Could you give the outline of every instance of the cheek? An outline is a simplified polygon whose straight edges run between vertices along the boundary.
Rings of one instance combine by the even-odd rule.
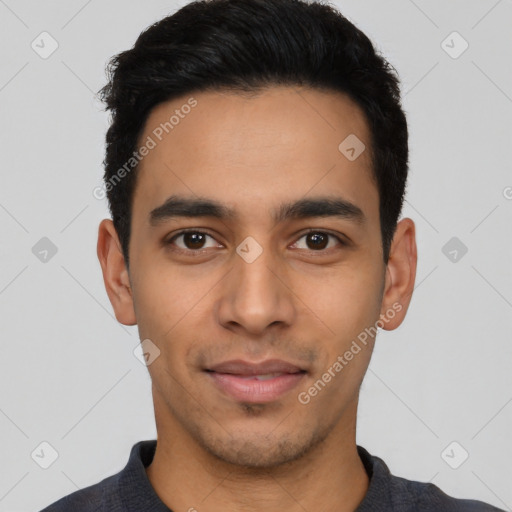
[[[363,266],[349,265],[345,267],[331,270],[322,275],[318,274],[313,278],[297,278],[293,288],[309,309],[308,318],[315,315],[319,322],[330,328],[327,332],[332,336],[344,339],[348,336],[357,334],[369,324],[373,324],[378,319],[380,308],[380,298],[382,283],[382,278],[373,266],[369,265]]]
[[[154,259],[141,266],[134,283],[134,300],[136,307],[137,320],[140,328],[142,327],[147,337],[166,338],[174,332],[181,322],[189,322],[202,298],[208,289],[209,283],[185,279],[177,267],[158,265],[157,261]]]
[[[322,362],[317,368],[318,374],[314,377],[326,383],[326,393],[322,391],[323,399],[318,400],[318,408],[326,401],[333,401],[340,404],[346,403],[350,398],[355,396],[367,369],[371,356],[374,341],[372,328],[379,318],[381,282],[369,268],[367,272],[352,272],[346,276],[330,281],[323,286],[322,291],[309,298],[312,304],[319,305],[313,309],[330,329],[328,337],[323,340],[323,351]]]
[[[209,332],[206,323],[212,319],[208,317],[208,312],[212,309],[205,296],[214,283],[205,282],[195,283],[185,279],[179,271],[168,267],[165,273],[148,265],[148,271],[144,271],[134,294],[134,300],[137,305],[136,311],[140,340],[148,338],[157,346],[160,352],[159,364],[153,364],[149,367],[151,375],[158,377],[165,366],[174,375],[179,378],[186,370],[187,354],[197,343],[205,332]]]

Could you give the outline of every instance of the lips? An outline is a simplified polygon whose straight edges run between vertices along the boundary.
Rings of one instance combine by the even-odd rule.
[[[273,359],[257,363],[252,363],[241,360],[232,360],[220,363],[209,368],[206,370],[218,373],[237,375],[243,377],[266,376],[274,374],[291,374],[305,372],[305,370],[291,363],[281,360]]]
[[[215,387],[225,395],[238,402],[253,403],[268,403],[278,400],[298,385],[305,376],[307,370],[288,362],[274,359],[258,363],[250,363],[246,361],[238,360],[227,361],[213,366],[205,370]]]

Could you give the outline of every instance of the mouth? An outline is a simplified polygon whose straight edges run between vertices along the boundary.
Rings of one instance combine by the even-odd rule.
[[[236,401],[248,403],[269,403],[277,400],[297,386],[307,373],[305,369],[288,362],[274,359],[258,363],[252,363],[240,360],[227,361],[211,367],[204,370],[215,386],[221,393]]]

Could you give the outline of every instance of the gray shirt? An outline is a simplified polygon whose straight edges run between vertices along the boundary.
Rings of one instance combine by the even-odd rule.
[[[145,469],[152,461],[156,447],[156,440],[139,441],[132,447],[129,459],[125,467],[118,473],[104,479],[98,483],[73,493],[44,508],[43,512],[172,512],[159,498],[149,482]],[[357,450],[370,479],[367,494],[355,512],[383,512],[387,511],[406,512],[504,512],[499,509],[479,501],[455,499],[447,495],[434,484],[412,481],[392,475],[383,460],[370,454],[363,448],[358,445]]]

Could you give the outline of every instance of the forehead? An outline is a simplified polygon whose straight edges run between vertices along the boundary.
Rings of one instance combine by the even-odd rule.
[[[172,195],[210,197],[248,215],[269,210],[268,206],[312,195],[340,194],[355,205],[365,203],[365,215],[370,217],[378,211],[378,196],[371,169],[370,134],[365,117],[360,108],[346,96],[339,93],[289,87],[274,87],[251,96],[218,91],[204,92],[185,96],[160,104],[151,111],[138,143],[153,146],[140,162],[134,200],[134,214],[148,216],[149,212]]]

